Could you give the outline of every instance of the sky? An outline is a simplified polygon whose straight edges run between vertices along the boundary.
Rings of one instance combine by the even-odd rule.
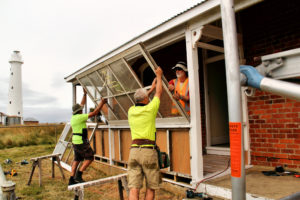
[[[71,83],[65,82],[64,78],[110,51],[168,19],[200,2],[202,0],[130,0],[124,1],[111,0],[107,1],[99,0],[5,0],[0,0],[0,97],[0,112],[7,113],[10,66],[8,62],[13,51],[17,50],[21,53],[24,63],[22,67],[23,115],[25,119],[29,117],[38,119],[42,123],[68,122],[72,113],[72,90]]]

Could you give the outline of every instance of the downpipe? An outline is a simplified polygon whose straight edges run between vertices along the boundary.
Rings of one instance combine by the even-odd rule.
[[[0,200],[16,200],[15,189],[15,183],[11,181],[7,181],[4,174],[2,168],[0,163],[0,166],[0,196]]]
[[[269,78],[262,76],[253,66],[243,65],[240,68],[241,75],[240,76],[241,80],[241,84],[245,86],[249,86],[260,90],[287,97],[296,100],[300,101],[300,85],[283,81]]]

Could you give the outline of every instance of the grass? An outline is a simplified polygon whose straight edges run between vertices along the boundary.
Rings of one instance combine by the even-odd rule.
[[[61,175],[57,166],[55,168],[55,178],[51,178],[51,161],[47,159],[42,161],[42,187],[39,187],[38,167],[36,167],[30,186],[26,186],[30,175],[32,165],[31,161],[28,165],[21,165],[16,163],[25,159],[30,162],[30,158],[51,154],[55,146],[56,145],[33,145],[35,146],[13,147],[15,148],[4,149],[0,150],[0,160],[3,171],[9,171],[14,168],[19,175],[15,176],[6,175],[7,180],[11,180],[16,184],[16,188],[15,192],[17,197],[28,200],[57,200],[74,199],[74,193],[67,190],[68,179],[70,175],[69,171],[64,170],[64,174],[67,180],[63,180]],[[84,190],[84,198],[88,200],[93,199],[118,200],[119,196],[117,182],[109,183],[98,186],[89,187]],[[91,166],[84,172],[83,178],[87,181],[94,180],[106,177],[108,176],[101,171],[100,165],[94,161]],[[179,196],[162,189],[157,192],[156,199],[164,200],[169,199],[175,200],[184,198],[183,196]],[[4,161],[9,158],[13,161],[11,164],[4,164]],[[143,188],[140,197],[143,200],[145,192],[145,188]],[[127,194],[123,192],[125,200],[127,198]]]
[[[67,190],[67,186],[70,175],[68,171],[64,170],[65,180],[63,180],[57,165],[55,168],[55,178],[51,177],[52,168],[50,159],[46,159],[42,160],[42,186],[39,187],[38,167],[35,169],[30,187],[27,184],[32,166],[30,159],[36,157],[51,154],[55,147],[56,143],[55,130],[48,127],[45,129],[40,127],[22,128],[1,128],[0,131],[2,148],[0,148],[0,161],[3,171],[10,171],[13,169],[17,171],[17,176],[6,175],[6,179],[13,181],[16,185],[15,193],[20,199],[33,200],[57,200],[74,199],[74,193]],[[117,182],[113,182],[97,186],[89,187],[84,190],[84,199],[90,199],[119,200],[119,195]],[[87,181],[95,180],[109,176],[101,171],[101,165],[95,162],[93,162],[91,166],[84,172],[83,178]],[[161,200],[170,199],[175,200],[183,198],[185,196],[179,196],[162,189],[156,192],[156,198]],[[22,165],[18,163],[25,159],[30,163],[26,165]],[[140,198],[143,199],[145,194],[145,188],[142,188]],[[13,160],[11,164],[6,164],[3,162],[7,159]],[[127,195],[125,191],[123,192],[125,199],[127,199]],[[63,127],[59,132],[57,128],[57,138]]]
[[[1,137],[0,144],[0,149],[27,146],[41,144],[55,144],[60,133],[62,132],[64,125],[56,125],[52,126],[37,126],[39,127],[24,126],[11,128],[11,127],[4,128],[0,128],[0,133]]]

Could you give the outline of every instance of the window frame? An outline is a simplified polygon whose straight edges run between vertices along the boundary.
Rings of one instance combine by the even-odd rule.
[[[106,113],[112,113],[116,120],[106,119],[109,124],[116,125],[123,125],[128,124],[128,115],[123,105],[118,101],[116,97],[126,95],[130,101],[134,106],[134,99],[132,99],[130,95],[134,93],[137,89],[142,88],[148,88],[143,86],[143,85],[129,64],[129,61],[138,57],[143,57],[155,74],[155,69],[158,67],[155,61],[150,54],[146,49],[143,43],[139,43],[135,45],[120,53],[89,69],[76,76],[78,82],[87,92],[93,103],[97,105],[101,98],[97,100],[91,93],[88,89],[87,86],[91,87],[92,85],[94,91],[98,92],[99,96],[102,96],[98,88],[94,82],[89,76],[93,73],[96,73],[98,78],[100,79],[102,83],[106,83],[105,82],[98,71],[103,69],[109,71],[112,77],[116,80],[123,91],[117,94],[113,94],[109,86],[106,86],[107,92],[107,96],[103,97],[108,99],[112,98],[118,105],[121,109],[123,113],[127,118],[126,120],[120,118],[115,114],[113,109],[110,105],[110,101],[107,102],[108,112]],[[190,120],[190,116],[186,112],[179,102],[178,102],[173,98],[171,93],[168,89],[168,82],[164,76],[162,78],[162,85],[164,90],[175,105],[179,112],[181,116],[169,117],[164,117],[159,111],[157,121],[166,123],[171,124],[187,124]],[[111,64],[120,60],[124,64],[136,81],[139,88],[134,89],[126,92],[126,90],[122,82],[115,73],[112,69]],[[80,80],[86,77],[89,83],[88,85],[85,84]],[[102,110],[101,113],[105,116]]]

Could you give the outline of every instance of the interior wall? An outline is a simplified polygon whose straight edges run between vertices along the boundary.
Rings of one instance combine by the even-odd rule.
[[[207,85],[209,105],[209,112],[210,131],[211,145],[214,146],[214,145],[229,144],[229,128],[228,109],[227,96],[226,79],[225,64],[224,60],[216,62],[207,65]]]

